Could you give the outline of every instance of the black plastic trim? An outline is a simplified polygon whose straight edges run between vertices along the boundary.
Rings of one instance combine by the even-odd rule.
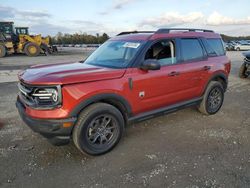
[[[130,105],[128,101],[123,97],[117,94],[106,93],[104,94],[99,94],[89,98],[83,101],[74,108],[70,114],[70,117],[77,117],[80,112],[81,111],[87,106],[93,103],[104,100],[115,100],[120,102],[124,107],[128,115],[128,117],[132,116],[132,110]]]
[[[222,78],[226,85],[225,86],[224,91],[226,91],[228,84],[228,80],[227,76],[223,73],[215,73],[215,74],[211,76],[206,84],[206,88],[205,86],[203,90],[203,94],[204,94],[208,85],[212,80],[216,80],[216,78]]]
[[[19,98],[17,98],[16,105],[17,108],[21,118],[33,131],[38,133],[45,137],[45,138],[49,139],[50,142],[55,145],[63,145],[69,143],[74,125],[77,119],[76,118],[58,119],[41,119],[33,118],[29,116],[25,113],[25,107],[23,103],[21,102]],[[73,125],[67,128],[63,127],[63,123],[65,123],[66,122],[71,122],[74,124]]]
[[[198,31],[199,32],[211,32],[215,33],[214,32],[213,30],[202,29],[192,28],[160,28],[162,29],[158,29],[155,33],[157,34],[166,33],[170,33],[170,31],[183,31],[194,32]]]
[[[147,112],[139,114],[135,116],[128,119],[128,122],[131,123],[143,121],[149,119],[162,115],[170,113],[181,109],[196,105],[198,105],[201,101],[203,97],[199,97],[194,99],[182,102],[172,105],[161,108]]]

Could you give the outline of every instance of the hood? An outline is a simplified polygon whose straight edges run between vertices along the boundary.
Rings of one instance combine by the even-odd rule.
[[[33,66],[26,70],[21,72],[18,74],[19,80],[25,83],[33,85],[57,85],[70,84],[84,82],[96,81],[108,79],[113,79],[122,77],[125,73],[125,69],[116,69],[101,67],[90,65],[83,63],[78,62],[74,63],[63,63],[59,64],[41,65]]]

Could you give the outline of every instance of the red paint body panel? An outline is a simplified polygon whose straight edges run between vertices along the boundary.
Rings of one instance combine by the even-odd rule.
[[[221,57],[214,57],[202,62],[190,63],[163,67],[157,71],[144,71],[137,68],[133,68],[127,69],[125,73],[121,78],[82,83],[63,85],[62,89],[63,101],[62,107],[54,110],[37,110],[27,107],[25,112],[32,117],[36,118],[59,119],[69,117],[70,112],[81,102],[95,95],[106,93],[115,93],[125,98],[131,104],[133,116],[143,112],[152,110],[179,102],[201,96],[210,77],[212,77],[214,73],[222,72],[228,76],[228,72],[227,67],[229,62],[225,55]],[[178,71],[182,74],[176,77],[171,77],[167,75],[173,71]],[[133,78],[133,91],[130,90],[128,83],[128,78]],[[202,66],[210,64],[212,69],[208,71],[202,71]],[[140,91],[145,91],[145,96],[142,100],[139,96]],[[224,64],[220,63],[216,63],[216,61],[221,62],[225,62]]]
[[[103,80],[108,79],[112,79],[122,77],[125,72],[125,69],[111,69],[102,67],[98,67],[78,62],[74,63],[69,63],[49,65],[44,65],[32,67],[24,71],[19,74],[19,79],[27,84],[38,85],[55,85],[60,84],[58,85],[71,84],[85,82]]]
[[[230,62],[226,56],[211,57],[206,60],[196,62],[186,63],[164,66],[159,70],[149,71],[145,71],[138,68],[116,69],[106,68],[93,66],[81,63],[66,63],[54,65],[49,65],[35,66],[19,74],[19,79],[26,84],[37,85],[61,85],[62,89],[62,106],[52,110],[40,110],[31,108],[26,105],[26,114],[34,118],[47,119],[58,119],[69,118],[72,111],[83,101],[93,96],[100,94],[110,94],[114,93],[122,97],[128,101],[131,107],[133,116],[135,115],[162,107],[202,96],[208,82],[214,75],[220,72],[227,76],[230,71]],[[218,34],[206,32],[192,32],[184,33],[177,32],[166,34],[135,34],[116,37],[110,40],[150,40],[154,40],[162,38],[187,37],[221,38]],[[168,76],[173,71],[179,72],[179,76]],[[133,86],[132,90],[129,85],[129,78],[133,79]],[[204,66],[210,66],[211,70],[203,70]],[[144,92],[145,97],[139,97],[140,92]]]

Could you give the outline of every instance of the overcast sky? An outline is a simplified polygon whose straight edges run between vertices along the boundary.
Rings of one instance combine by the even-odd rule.
[[[60,31],[64,33],[86,32],[92,34],[101,33],[105,32],[112,36],[122,31],[133,30],[154,30],[165,27],[190,27],[212,29],[218,32],[230,35],[250,35],[250,0],[178,0],[97,0],[35,0],[0,0],[0,21],[14,21],[16,26],[29,26],[32,33],[41,33],[44,35],[55,35]]]

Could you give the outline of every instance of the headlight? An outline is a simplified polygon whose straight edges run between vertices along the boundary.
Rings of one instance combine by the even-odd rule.
[[[51,88],[37,88],[32,95],[36,101],[37,100],[40,103],[54,103],[58,102],[58,93],[57,89]]]
[[[25,85],[21,83],[18,85],[21,95],[22,98],[28,106],[35,108],[49,109],[60,106],[62,102],[61,87],[59,86],[54,86],[48,87],[44,86],[35,86]]]

